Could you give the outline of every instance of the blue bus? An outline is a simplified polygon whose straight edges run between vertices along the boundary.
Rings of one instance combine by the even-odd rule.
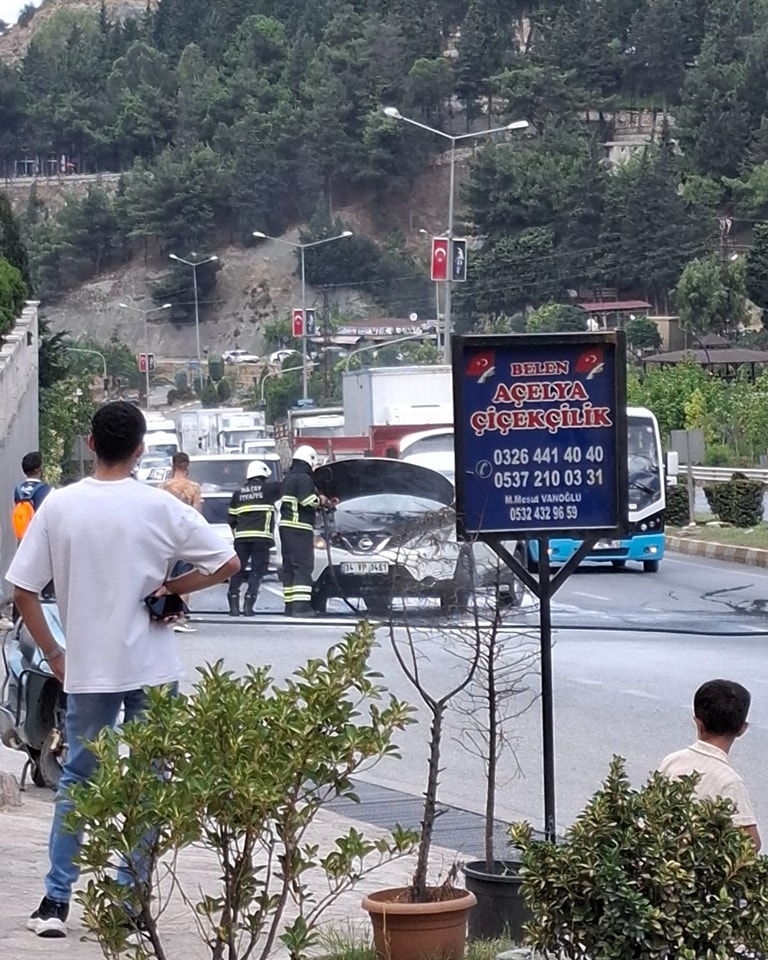
[[[649,409],[630,406],[627,410],[628,436],[629,518],[629,531],[627,537],[619,540],[604,539],[597,542],[591,552],[584,558],[583,563],[609,563],[618,568],[624,568],[629,561],[641,563],[645,572],[654,573],[658,571],[665,549],[664,514],[666,504],[664,462],[657,419]],[[563,565],[579,548],[580,541],[572,539],[551,539],[550,544],[550,557],[552,565]],[[532,539],[529,543],[529,566],[534,571],[538,566],[538,542]]]

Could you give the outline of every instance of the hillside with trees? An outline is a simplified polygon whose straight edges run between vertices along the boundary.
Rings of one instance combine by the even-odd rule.
[[[210,247],[210,236],[248,247],[254,228],[276,236],[297,225],[316,238],[344,226],[337,212],[365,197],[377,240],[355,234],[342,251],[332,243],[307,257],[307,280],[328,287],[356,285],[378,309],[393,315],[434,302],[422,259],[414,255],[410,226],[397,216],[417,179],[445,142],[383,115],[382,105],[394,105],[413,119],[456,133],[523,118],[531,123],[526,136],[495,138],[474,153],[462,203],[462,228],[475,237],[469,280],[458,299],[462,326],[514,327],[529,310],[606,288],[648,300],[659,313],[680,312],[695,329],[735,331],[747,295],[761,308],[768,303],[765,227],[768,209],[768,0],[312,0],[161,0],[138,17],[114,22],[105,6],[90,13],[63,9],[44,19],[19,62],[0,64],[0,166],[8,170],[23,155],[65,155],[83,172],[118,171],[124,174],[115,197],[95,188],[51,218],[32,201],[24,219],[33,286],[45,300],[54,300],[70,286],[129,259]],[[603,158],[617,108],[658,111],[658,141],[612,172]],[[172,269],[156,287],[156,299],[189,302],[190,271]],[[734,222],[730,237],[746,245],[754,225],[756,242],[745,263],[734,267],[717,225],[726,216]],[[214,267],[201,279],[209,293],[217,281]],[[184,309],[175,322],[192,319]]]

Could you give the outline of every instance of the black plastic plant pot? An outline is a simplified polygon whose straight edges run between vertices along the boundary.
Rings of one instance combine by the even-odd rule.
[[[493,872],[487,871],[485,860],[467,862],[464,867],[466,889],[473,893],[478,901],[469,914],[468,930],[470,939],[490,940],[508,936],[514,943],[520,943],[524,936],[523,925],[532,919],[520,891],[520,861],[508,860],[493,861]]]

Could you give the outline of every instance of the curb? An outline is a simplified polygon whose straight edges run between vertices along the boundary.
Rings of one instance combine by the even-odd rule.
[[[668,536],[666,542],[667,549],[674,552],[711,559],[753,566],[768,568],[768,550],[764,549],[730,545],[684,537]]]

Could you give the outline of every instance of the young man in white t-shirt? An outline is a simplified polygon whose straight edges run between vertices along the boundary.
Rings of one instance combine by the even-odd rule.
[[[734,802],[736,810],[732,817],[733,823],[743,829],[750,836],[758,852],[761,845],[756,819],[744,780],[730,765],[729,753],[734,742],[748,730],[747,718],[752,697],[745,687],[733,681],[717,679],[704,683],[694,694],[694,719],[698,736],[697,743],[664,757],[658,771],[673,780],[695,772],[700,775],[693,794],[700,799],[728,798]]]
[[[71,806],[65,793],[73,783],[88,781],[95,769],[96,759],[83,745],[106,727],[114,727],[122,710],[127,721],[141,714],[146,704],[144,688],[179,683],[182,671],[172,624],[151,621],[144,600],[149,594],[189,594],[226,580],[240,569],[232,548],[213,530],[196,510],[171,495],[131,479],[131,470],[143,451],[145,424],[142,412],[130,404],[116,401],[100,408],[93,418],[89,445],[97,457],[93,476],[51,493],[37,511],[6,576],[14,586],[14,602],[55,675],[63,682],[67,697],[68,752],[57,797],[49,847],[50,861],[45,896],[26,926],[42,937],[65,937],[72,888],[80,872],[74,861],[80,849],[80,838],[63,830],[62,821]],[[67,648],[59,648],[47,625],[38,594],[53,579]],[[194,565],[193,570],[171,581],[167,579],[174,562],[181,558]],[[117,880],[130,885],[132,878],[124,867]]]

